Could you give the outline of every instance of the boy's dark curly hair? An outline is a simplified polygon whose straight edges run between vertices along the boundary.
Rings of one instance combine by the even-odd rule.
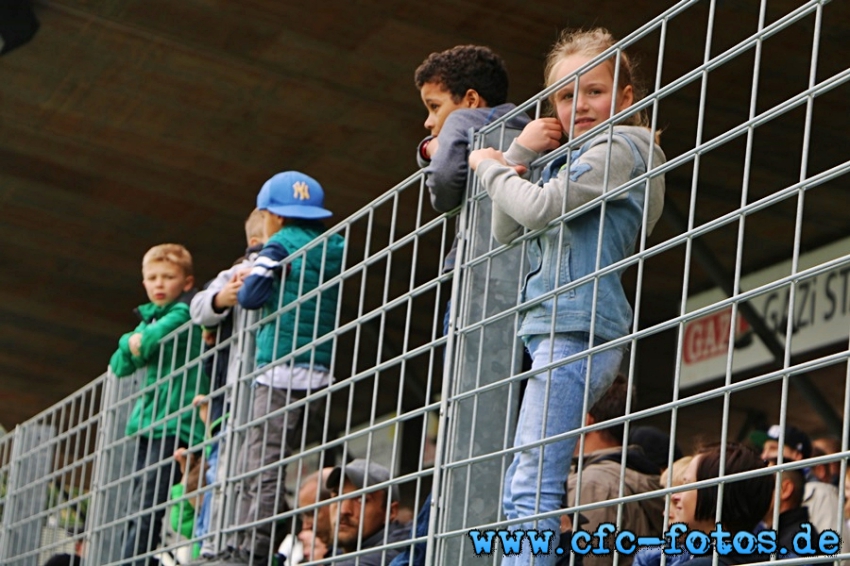
[[[451,94],[455,102],[459,102],[469,89],[473,89],[492,107],[505,103],[507,99],[508,77],[504,62],[497,54],[487,47],[472,45],[460,45],[442,52],[430,54],[415,72],[415,85],[420,90],[425,83],[438,83],[443,85]]]

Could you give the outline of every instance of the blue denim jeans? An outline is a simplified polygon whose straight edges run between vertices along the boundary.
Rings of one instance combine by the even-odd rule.
[[[194,532],[194,535],[199,538],[203,538],[209,532],[215,493],[211,490],[204,493],[200,511],[198,514]],[[207,458],[207,463],[208,467],[205,473],[205,486],[211,486],[215,484],[219,457],[219,451],[221,440],[211,443],[210,448]]]
[[[514,446],[518,447],[579,428],[584,422],[583,404],[586,384],[589,388],[588,408],[594,404],[610,386],[618,373],[623,353],[622,348],[612,348],[533,376],[528,380],[517,425]],[[575,436],[540,446],[529,447],[515,454],[506,474],[503,503],[506,519],[513,520],[556,510],[562,507],[571,460],[579,437]],[[563,333],[554,335],[552,340],[549,335],[532,336],[527,345],[532,358],[532,370],[587,350],[589,346],[589,333]],[[535,556],[536,566],[554,565],[557,558],[553,551],[558,544],[560,522],[558,516],[534,521],[511,525],[510,530],[552,530],[556,534],[550,544],[551,554]],[[523,540],[522,553],[505,557],[502,564],[511,566],[532,563],[528,542]],[[602,343],[598,338],[594,345]]]

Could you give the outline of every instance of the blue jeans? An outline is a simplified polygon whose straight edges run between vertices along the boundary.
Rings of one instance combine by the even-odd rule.
[[[578,429],[584,422],[583,404],[586,384],[589,388],[588,409],[606,392],[618,373],[623,353],[622,348],[612,348],[559,367],[532,376],[528,381],[518,420],[514,446],[518,447],[549,437]],[[506,474],[503,503],[506,519],[513,520],[556,510],[562,507],[571,460],[579,437],[572,437],[516,452]],[[589,346],[589,333],[564,333],[555,335],[551,341],[549,335],[532,336],[527,345],[532,358],[532,370],[587,350]],[[554,565],[557,557],[553,552],[558,543],[560,522],[557,516],[533,522],[511,525],[510,530],[552,530],[555,534],[551,543],[552,554],[535,556],[536,566]],[[524,539],[521,554],[504,557],[502,566],[529,564],[531,559],[528,542]],[[602,340],[596,339],[593,344],[599,345]],[[588,361],[590,361],[590,373],[588,378]],[[550,396],[546,404],[547,388]]]
[[[195,537],[202,538],[209,532],[212,514],[213,499],[215,495],[214,490],[204,492],[200,511],[198,514],[194,532]],[[205,473],[205,486],[214,486],[216,481],[216,476],[219,457],[219,448],[222,441],[218,440],[210,444],[210,449],[207,458],[207,463],[208,467]]]

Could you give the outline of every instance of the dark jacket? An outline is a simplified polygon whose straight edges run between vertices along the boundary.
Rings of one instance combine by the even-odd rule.
[[[424,168],[425,183],[429,190],[432,207],[438,212],[443,213],[451,211],[462,204],[465,197],[469,168],[468,164],[470,136],[470,131],[476,131],[502,117],[516,108],[515,104],[508,103],[490,108],[461,109],[453,112],[446,118],[438,136],[439,149],[431,160],[423,159],[421,149],[423,144],[432,140],[433,136],[426,137],[420,144],[417,154],[417,160],[420,167]],[[484,145],[505,150],[529,122],[528,115],[521,113],[507,121],[504,132],[500,130],[489,136]],[[457,250],[456,237],[444,261],[443,271],[450,271],[454,267]]]

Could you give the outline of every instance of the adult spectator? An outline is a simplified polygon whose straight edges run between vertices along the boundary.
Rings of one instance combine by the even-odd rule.
[[[576,505],[576,491],[580,494],[579,504],[585,504],[610,500],[621,497],[619,484],[623,483],[623,497],[661,489],[658,465],[648,458],[638,445],[627,447],[625,468],[622,464],[624,427],[623,423],[585,433],[584,452],[580,487],[578,482],[579,476],[576,469],[571,470],[567,483],[567,506]],[[623,504],[618,530],[628,529],[639,536],[648,535],[656,536],[663,531],[664,497],[657,497]],[[602,397],[589,409],[586,419],[587,426],[625,415],[628,387],[627,379],[620,374]],[[588,521],[580,526],[585,530],[593,533],[601,523],[617,524],[618,505],[610,505],[596,509],[582,511],[581,516]],[[596,555],[591,553],[583,557],[583,565],[588,566],[611,564],[611,555]],[[625,566],[632,564],[633,556],[621,555],[618,562]],[[569,559],[569,553],[560,555]]]
[[[329,505],[320,506],[301,512],[301,529],[297,536],[288,533],[279,548],[279,563],[283,566],[294,566],[302,562],[322,559],[328,555],[332,540]],[[312,473],[303,479],[298,496],[298,507],[303,509],[330,499],[331,493],[326,486],[327,479],[333,468],[327,467],[322,470]]]
[[[779,509],[778,526],[774,528],[773,523],[775,497],[771,499],[771,506],[761,526],[757,531],[764,529],[775,529],[778,535],[777,540],[777,548],[786,548],[789,552],[781,556],[785,558],[791,558],[799,556],[793,552],[794,547],[793,540],[795,535],[802,531],[802,525],[809,522],[809,516],[808,509],[802,504],[805,485],[805,479],[802,471],[795,469],[782,472],[779,491]],[[814,529],[811,536],[813,540],[817,540],[818,534]]]
[[[812,524],[820,533],[829,530],[839,532],[842,540],[841,553],[850,552],[850,533],[846,527],[838,521],[839,497],[837,488],[833,485],[819,481],[815,477],[810,477],[806,480],[802,504],[808,508],[808,513]],[[810,458],[812,454],[812,443],[808,435],[800,429],[791,425],[786,425],[784,434],[783,461],[798,461]],[[767,432],[768,437],[764,444],[762,457],[765,461],[773,462],[778,460],[779,452],[779,439],[782,428],[778,425],[772,425]]]
[[[667,487],[669,478],[671,488],[684,485],[684,477],[693,456],[684,456],[674,461],[672,465],[661,473],[660,480],[661,486]],[[661,566],[663,554],[661,547],[644,547],[638,549],[634,556],[633,566]],[[691,560],[692,556],[684,548],[682,554],[666,556],[666,566],[677,566]],[[670,504],[668,514],[668,525],[682,521],[677,512],[675,506]]]
[[[386,544],[407,539],[411,536],[409,525],[403,525],[396,521],[399,499],[397,486],[368,491],[372,486],[389,481],[391,477],[389,470],[379,464],[361,459],[356,459],[344,466],[334,468],[328,477],[326,485],[334,497],[349,494],[361,490],[368,490],[330,504],[330,519],[331,533],[335,540],[335,546],[345,554],[376,548],[374,552],[359,554],[347,560],[333,562],[338,566],[377,566],[389,563],[405,547],[383,550]]]
[[[840,475],[840,459],[836,459],[826,463],[812,466],[810,472],[811,476],[822,482],[838,486]],[[834,436],[825,436],[813,440],[812,445],[812,456],[815,457],[835,454],[841,451],[841,443],[839,439]]]

